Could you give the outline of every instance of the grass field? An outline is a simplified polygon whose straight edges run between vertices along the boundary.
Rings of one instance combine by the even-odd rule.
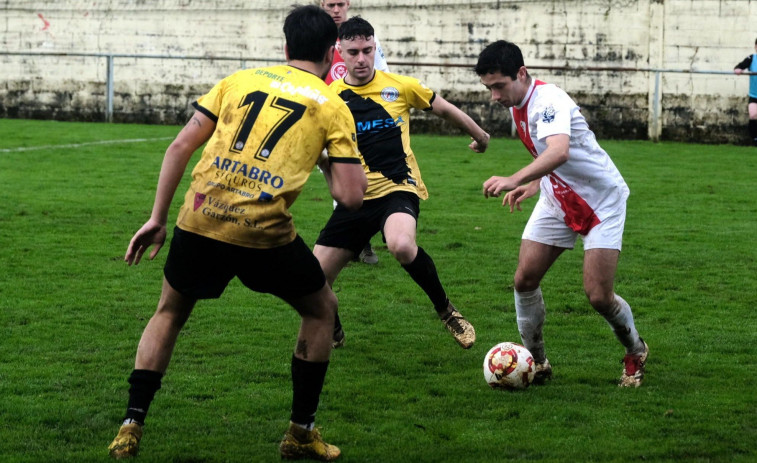
[[[342,448],[344,462],[483,462],[506,461],[571,462],[641,461],[757,462],[757,315],[754,311],[757,268],[757,150],[746,147],[603,141],[632,190],[616,289],[634,308],[637,327],[651,348],[645,385],[635,391],[617,388],[623,352],[604,320],[591,310],[581,290],[581,248],[563,255],[542,283],[547,307],[546,348],[555,373],[552,383],[513,394],[489,389],[480,370],[485,352],[498,341],[518,340],[511,286],[521,232],[535,200],[523,212],[510,215],[496,199],[483,199],[480,184],[492,174],[507,175],[530,160],[524,148],[515,140],[496,140],[486,154],[470,153],[464,137],[414,136],[414,148],[432,197],[422,204],[418,240],[435,261],[450,297],[477,329],[478,343],[466,352],[443,330],[424,295],[375,238],[380,261],[375,267],[356,263],[344,271],[335,285],[347,336],[345,349],[334,351],[317,420],[326,439]],[[107,448],[123,415],[137,341],[157,303],[166,248],[155,259],[130,268],[122,260],[129,238],[149,216],[162,154],[178,127],[0,120],[0,375],[0,462],[108,461]],[[234,281],[221,299],[199,303],[181,336],[170,368],[150,410],[138,462],[203,462],[278,461],[278,444],[288,421],[291,396],[289,365],[299,317],[277,298],[251,293]],[[310,245],[332,209],[323,178],[315,173],[295,206],[296,226]],[[173,222],[185,184],[174,202]]]

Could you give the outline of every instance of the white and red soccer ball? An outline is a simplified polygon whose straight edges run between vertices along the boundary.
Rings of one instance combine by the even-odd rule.
[[[491,348],[485,356],[483,364],[483,372],[485,380],[492,388],[513,390],[526,388],[532,383],[535,372],[534,360],[530,352],[522,345],[510,342],[502,342]]]

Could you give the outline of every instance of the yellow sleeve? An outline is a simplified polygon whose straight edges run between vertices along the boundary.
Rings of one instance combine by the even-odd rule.
[[[227,78],[222,80],[215,85],[208,93],[201,97],[196,101],[191,104],[197,110],[201,112],[212,120],[217,123],[221,110],[226,83]]]
[[[429,109],[434,98],[435,94],[432,90],[423,84],[420,80],[413,78],[408,78],[405,82],[405,94],[409,105],[414,108],[424,110]]]
[[[359,163],[361,162],[357,144],[354,119],[346,105],[340,99],[336,105],[327,133],[326,148],[331,162]]]

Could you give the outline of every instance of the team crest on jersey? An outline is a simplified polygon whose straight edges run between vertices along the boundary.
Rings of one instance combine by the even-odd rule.
[[[555,111],[554,107],[550,104],[544,111],[542,115],[542,121],[545,123],[550,123],[554,121],[555,117]]]
[[[331,77],[334,81],[341,79],[347,74],[347,70],[346,66],[344,62],[341,62],[334,64],[330,71]]]
[[[385,101],[389,102],[393,102],[397,100],[399,96],[399,90],[393,87],[387,87],[381,90],[381,98]]]

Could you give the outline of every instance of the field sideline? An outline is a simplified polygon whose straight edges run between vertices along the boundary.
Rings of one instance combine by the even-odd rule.
[[[601,140],[632,189],[616,290],[633,306],[638,329],[651,348],[646,380],[639,390],[618,389],[623,352],[606,323],[589,306],[581,289],[581,247],[562,256],[542,284],[548,311],[544,338],[555,376],[550,384],[515,393],[490,390],[480,372],[484,354],[499,341],[518,341],[511,286],[521,232],[535,201],[530,199],[521,213],[509,214],[497,199],[484,199],[480,184],[491,175],[507,175],[530,160],[519,140],[496,139],[484,155],[469,152],[466,137],[414,136],[412,143],[431,197],[421,205],[418,242],[434,259],[451,299],[476,328],[479,340],[471,350],[460,350],[436,318],[425,296],[393,260],[378,236],[373,242],[381,261],[375,266],[355,264],[344,270],[335,285],[346,333],[346,347],[333,352],[317,422],[326,440],[341,447],[344,462],[589,462],[626,461],[757,462],[757,315],[754,310],[757,287],[757,181],[757,150],[747,147]],[[130,237],[149,216],[163,152],[179,127],[0,119],[0,268],[0,462],[70,462],[108,461],[107,446],[116,432],[126,404],[129,375],[139,337],[156,304],[167,247],[156,258],[129,269],[122,259]],[[198,462],[279,461],[278,443],[287,424],[291,396],[289,363],[299,321],[295,312],[272,296],[252,294],[235,281],[220,300],[200,302],[179,339],[173,360],[148,417],[139,462]],[[311,245],[332,209],[324,179],[315,171],[293,210],[297,229]],[[174,221],[189,178],[188,172],[174,202],[170,222]]]

